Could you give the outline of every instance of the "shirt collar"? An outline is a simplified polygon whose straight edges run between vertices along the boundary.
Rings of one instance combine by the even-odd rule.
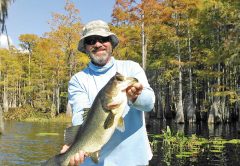
[[[113,67],[115,61],[114,57],[111,57],[110,61],[105,65],[103,66],[98,66],[94,65],[91,61],[88,65],[88,67],[93,71],[99,73],[104,73],[109,70],[109,69]]]

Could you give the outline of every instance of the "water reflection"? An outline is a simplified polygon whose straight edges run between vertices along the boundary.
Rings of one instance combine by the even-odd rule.
[[[159,143],[154,145],[153,149],[154,151],[154,156],[149,166],[170,166],[174,165],[179,166],[186,166],[190,165],[199,166],[215,166],[219,165],[223,166],[232,165],[240,165],[240,144],[221,143],[221,139],[227,140],[238,139],[240,138],[239,125],[238,123],[231,123],[226,124],[210,125],[206,123],[194,124],[177,124],[172,121],[161,121],[158,119],[152,119],[150,124],[149,133],[154,134],[162,134],[164,129],[165,132],[168,125],[169,126],[174,136],[177,132],[184,133],[184,135],[190,137],[194,134],[199,138],[203,138],[209,140],[217,140],[216,143],[212,142],[208,145],[200,147],[197,147],[200,152],[195,155],[192,151],[191,157],[185,157],[181,158],[177,157],[176,151],[174,149],[164,148],[163,144],[162,139],[159,139]]]
[[[40,165],[40,163],[59,152],[63,143],[63,130],[70,124],[62,123],[32,123],[7,121],[5,124],[5,131],[4,135],[0,136],[0,165],[7,166],[22,165],[26,166],[35,165]],[[154,152],[154,156],[149,166],[201,166],[211,166],[220,165],[224,166],[233,165],[240,165],[240,144],[217,144],[216,149],[207,148],[203,147],[199,148],[199,153],[186,158],[177,158],[175,152],[163,147],[161,140],[158,144],[154,144],[153,148]],[[178,125],[171,121],[161,121],[158,119],[152,119],[150,124],[149,133],[156,134],[162,133],[169,126],[174,135],[178,132],[183,132],[185,136],[190,136],[195,133],[199,137],[210,139],[220,138],[229,139],[239,139],[240,135],[239,130],[239,124],[230,124],[208,125],[207,123],[193,124],[186,124]],[[53,133],[47,135],[39,133]]]
[[[148,128],[149,133],[157,134],[158,133],[162,133],[163,130],[166,130],[167,126],[169,126],[171,130],[175,133],[180,132],[184,133],[186,135],[190,135],[195,134],[202,137],[206,138],[213,137],[222,137],[228,139],[236,138],[240,138],[240,124],[236,123],[216,124],[217,125],[211,124],[209,124],[202,122],[198,124],[194,123],[190,124],[177,124],[173,121],[168,121],[164,120],[164,121],[157,119],[151,119],[150,124],[149,130]]]
[[[63,124],[59,123],[55,124],[51,123],[52,124],[46,123],[32,123],[22,122],[6,121],[5,124],[5,130],[4,135],[0,136],[0,165],[9,165],[7,166],[16,165],[40,165],[40,162],[44,161],[54,154],[58,153],[63,143],[63,132],[68,124],[64,123]],[[38,133],[57,133],[59,134],[42,136],[38,135]]]

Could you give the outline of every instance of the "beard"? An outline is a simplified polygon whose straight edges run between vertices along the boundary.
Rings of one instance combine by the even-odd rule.
[[[94,64],[98,66],[104,66],[108,61],[111,55],[110,55],[106,52],[104,53],[100,56],[96,56],[95,54],[91,53],[89,54],[90,58],[93,63]]]
[[[110,59],[111,58],[112,48],[106,49],[104,49],[106,50],[102,52],[101,55],[95,55],[97,52],[97,48],[91,50],[88,52],[88,56],[89,55],[92,62],[94,64],[98,66],[103,66],[107,64],[107,63]]]

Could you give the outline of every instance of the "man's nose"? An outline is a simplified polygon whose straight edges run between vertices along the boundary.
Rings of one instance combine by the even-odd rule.
[[[104,45],[102,43],[97,40],[95,44],[95,46],[97,46],[98,47]]]

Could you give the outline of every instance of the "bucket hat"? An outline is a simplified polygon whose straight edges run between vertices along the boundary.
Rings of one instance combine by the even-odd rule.
[[[82,32],[82,36],[79,42],[78,46],[78,50],[84,53],[86,53],[85,46],[84,47],[84,42],[85,38],[89,37],[90,36],[96,35],[106,37],[110,36],[111,38],[112,47],[114,48],[118,45],[119,41],[117,36],[113,33],[111,32],[109,27],[107,23],[101,20],[95,20],[88,23],[83,27]]]

